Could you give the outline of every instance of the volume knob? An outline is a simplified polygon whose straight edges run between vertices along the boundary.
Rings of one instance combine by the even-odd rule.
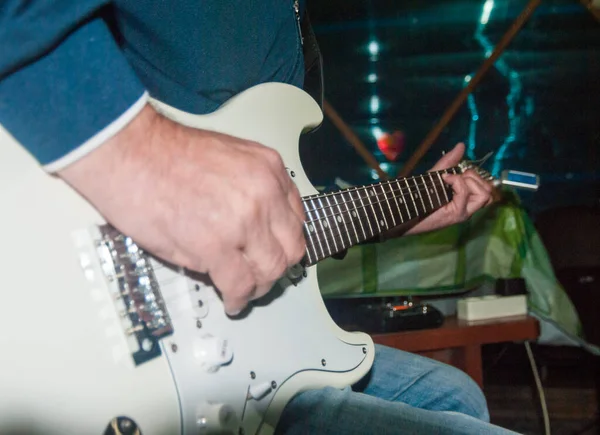
[[[239,420],[233,407],[225,404],[214,404],[204,403],[203,406],[198,407],[196,415],[197,415],[196,422],[198,429],[198,433],[202,435],[207,434],[237,434],[239,424]]]
[[[224,339],[210,335],[207,335],[195,340],[193,346],[193,354],[198,363],[208,372],[216,372],[222,366],[230,362],[233,357],[233,353],[226,339]]]

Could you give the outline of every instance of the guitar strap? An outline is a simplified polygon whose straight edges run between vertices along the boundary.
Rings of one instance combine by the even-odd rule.
[[[301,23],[301,30],[303,37],[303,50],[305,71],[304,86],[304,90],[315,99],[323,110],[324,90],[324,84],[322,56],[307,12],[305,8],[303,19]]]
[[[318,43],[309,18],[308,11],[305,9],[303,18],[301,24],[301,30],[303,37],[303,50],[305,70],[304,89],[309,95],[311,95],[323,110],[324,92],[324,78],[322,56]],[[331,256],[335,259],[343,259],[347,253],[347,249]],[[377,243],[381,241],[377,236],[371,239],[363,242],[360,244],[368,244]]]

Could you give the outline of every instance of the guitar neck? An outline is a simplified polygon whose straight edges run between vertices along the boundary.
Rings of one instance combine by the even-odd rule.
[[[304,224],[304,232],[307,244],[306,265],[311,265],[404,223],[427,215],[451,201],[453,189],[442,180],[442,174],[457,174],[462,172],[459,166],[447,169],[407,178],[403,178],[351,188],[331,193],[318,194],[302,198],[307,219]]]

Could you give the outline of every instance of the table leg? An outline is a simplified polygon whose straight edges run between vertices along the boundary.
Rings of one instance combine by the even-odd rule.
[[[483,376],[481,352],[481,345],[469,345],[464,347],[454,348],[453,351],[452,364],[457,367],[463,370],[476,381],[479,386],[483,389]]]

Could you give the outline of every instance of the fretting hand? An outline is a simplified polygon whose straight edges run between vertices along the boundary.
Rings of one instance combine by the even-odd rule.
[[[408,230],[405,234],[414,234],[439,229],[467,220],[479,209],[492,202],[492,186],[473,171],[468,169],[464,174],[458,175],[445,174],[441,177],[452,187],[454,193],[452,201],[431,214]],[[442,157],[434,166],[431,171],[443,170],[457,165],[461,160],[465,150],[464,143],[459,143],[449,152]]]
[[[304,213],[299,193],[287,173],[278,153],[262,145],[221,134],[184,127],[157,114],[151,107],[147,106],[127,127],[97,149],[59,172],[60,176],[82,194],[117,229],[133,238],[140,246],[171,263],[208,274],[221,292],[226,311],[230,314],[237,314],[253,299],[264,295],[289,267],[299,262],[306,252],[303,231]]]

